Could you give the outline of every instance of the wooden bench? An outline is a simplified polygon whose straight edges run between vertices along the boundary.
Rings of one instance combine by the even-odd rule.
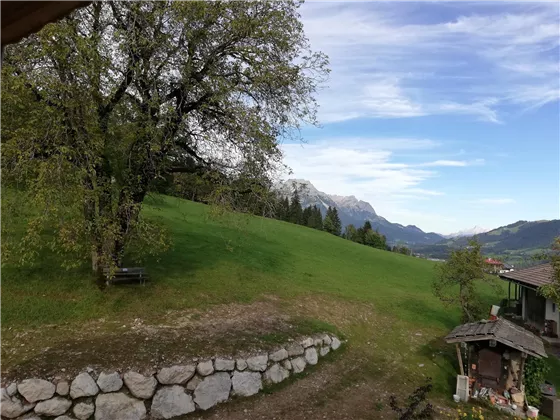
[[[123,284],[140,284],[144,285],[148,278],[144,267],[132,267],[128,268],[119,268],[115,269],[111,278],[110,271],[107,267],[103,269],[103,276],[106,285]]]

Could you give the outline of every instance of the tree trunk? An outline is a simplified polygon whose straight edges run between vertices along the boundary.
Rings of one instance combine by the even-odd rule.
[[[115,241],[112,258],[117,267],[121,267],[124,254],[125,248],[132,225],[137,221],[141,208],[141,206],[147,192],[147,186],[148,182],[146,178],[144,185],[131,196],[128,196],[123,189],[119,197],[119,203],[117,213],[117,221],[119,228],[119,233]]]
[[[98,267],[99,260],[99,256],[97,250],[93,250],[91,256],[92,267],[92,271],[95,273],[99,271],[99,265]]]

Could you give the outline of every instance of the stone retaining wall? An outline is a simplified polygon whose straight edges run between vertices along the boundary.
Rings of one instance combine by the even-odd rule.
[[[308,365],[315,365],[322,356],[340,347],[341,343],[337,337],[326,333],[289,343],[270,353],[263,353],[244,358],[214,358],[191,364],[170,366],[159,369],[155,375],[147,376],[131,371],[121,374],[117,372],[102,372],[97,375],[93,368],[81,373],[71,381],[62,380],[56,383],[38,378],[26,379],[1,389],[1,413],[3,418],[37,420],[49,418],[57,420],[87,419],[112,420],[168,419],[200,410],[207,410],[233,397],[244,397],[254,395],[263,389],[263,384],[280,383],[291,375],[302,372]]]

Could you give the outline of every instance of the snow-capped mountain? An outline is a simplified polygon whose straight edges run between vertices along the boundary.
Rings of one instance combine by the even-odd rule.
[[[490,231],[492,229],[482,227],[480,226],[474,226],[473,228],[461,230],[455,233],[454,233],[447,235],[442,235],[446,238],[450,238],[463,237],[468,236],[468,237],[476,235]]]
[[[348,196],[330,195],[331,199],[337,204],[337,206],[343,207],[354,211],[367,212],[372,213],[370,214],[376,215],[375,211],[371,205],[367,202],[358,199],[354,196]]]
[[[428,233],[424,232],[417,227],[412,225],[406,226],[396,223],[392,223],[383,217],[377,214],[371,204],[352,196],[329,195],[316,189],[310,181],[301,179],[290,179],[276,186],[283,196],[291,197],[294,187],[298,188],[303,208],[317,204],[324,216],[329,206],[337,208],[343,226],[353,224],[357,227],[362,226],[366,220],[370,221],[373,228],[378,230],[387,237],[387,241],[392,244],[400,243],[415,244],[433,244],[445,239],[440,235],[432,232]]]

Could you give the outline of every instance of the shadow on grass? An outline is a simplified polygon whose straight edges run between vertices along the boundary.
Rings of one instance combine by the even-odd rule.
[[[169,250],[156,256],[143,258],[142,262],[133,261],[128,254],[124,259],[124,266],[145,266],[153,282],[163,281],[168,277],[176,277],[227,262],[253,269],[260,272],[280,272],[290,252],[273,240],[254,233],[248,228],[248,224],[254,216],[242,215],[229,215],[243,221],[233,226],[227,226],[228,217],[210,217],[206,206],[195,208],[198,212],[186,212],[169,197],[154,196],[149,199],[150,204],[145,206],[148,218],[162,222],[169,231],[172,244]],[[60,278],[67,285],[69,280],[73,287],[87,283],[95,287],[96,277],[90,269],[89,261],[85,260],[75,268],[65,269],[63,258],[57,253],[45,248],[40,251],[35,265],[19,267],[6,265],[3,279],[8,284],[20,285],[29,281],[48,281],[56,283]],[[172,210],[171,215],[162,212],[163,208]]]
[[[426,320],[426,323],[430,325],[438,325],[450,330],[457,326],[459,322],[458,314],[454,311],[446,308],[439,304],[436,305],[432,302],[429,304],[423,300],[410,298],[408,299],[403,299],[399,304],[399,310],[403,313],[405,318],[416,322]]]
[[[227,262],[264,272],[277,272],[281,271],[284,258],[278,257],[285,254],[286,250],[276,243],[247,231],[242,231],[234,228],[220,227],[220,234],[214,231],[201,232],[195,229],[191,231],[184,229],[173,231],[174,242],[170,250],[159,256],[146,259],[144,264],[150,270],[150,274],[156,281],[167,276],[174,276],[196,271],[202,268],[209,268],[223,262]]]
[[[442,337],[436,338],[421,346],[418,352],[420,355],[428,359],[437,366],[440,374],[434,380],[434,391],[440,394],[451,395],[455,393],[456,385],[456,378],[459,370],[457,357],[453,346],[446,343]]]
[[[157,195],[147,200],[144,210],[146,217],[163,223],[168,229],[173,242],[170,250],[156,257],[146,258],[144,264],[149,270],[155,281],[168,277],[179,276],[225,263],[266,273],[280,273],[290,259],[291,252],[275,240],[274,232],[264,229],[260,231],[254,226],[262,219],[251,215],[234,213],[214,214],[213,208],[197,203],[190,203],[187,207],[182,200]]]

